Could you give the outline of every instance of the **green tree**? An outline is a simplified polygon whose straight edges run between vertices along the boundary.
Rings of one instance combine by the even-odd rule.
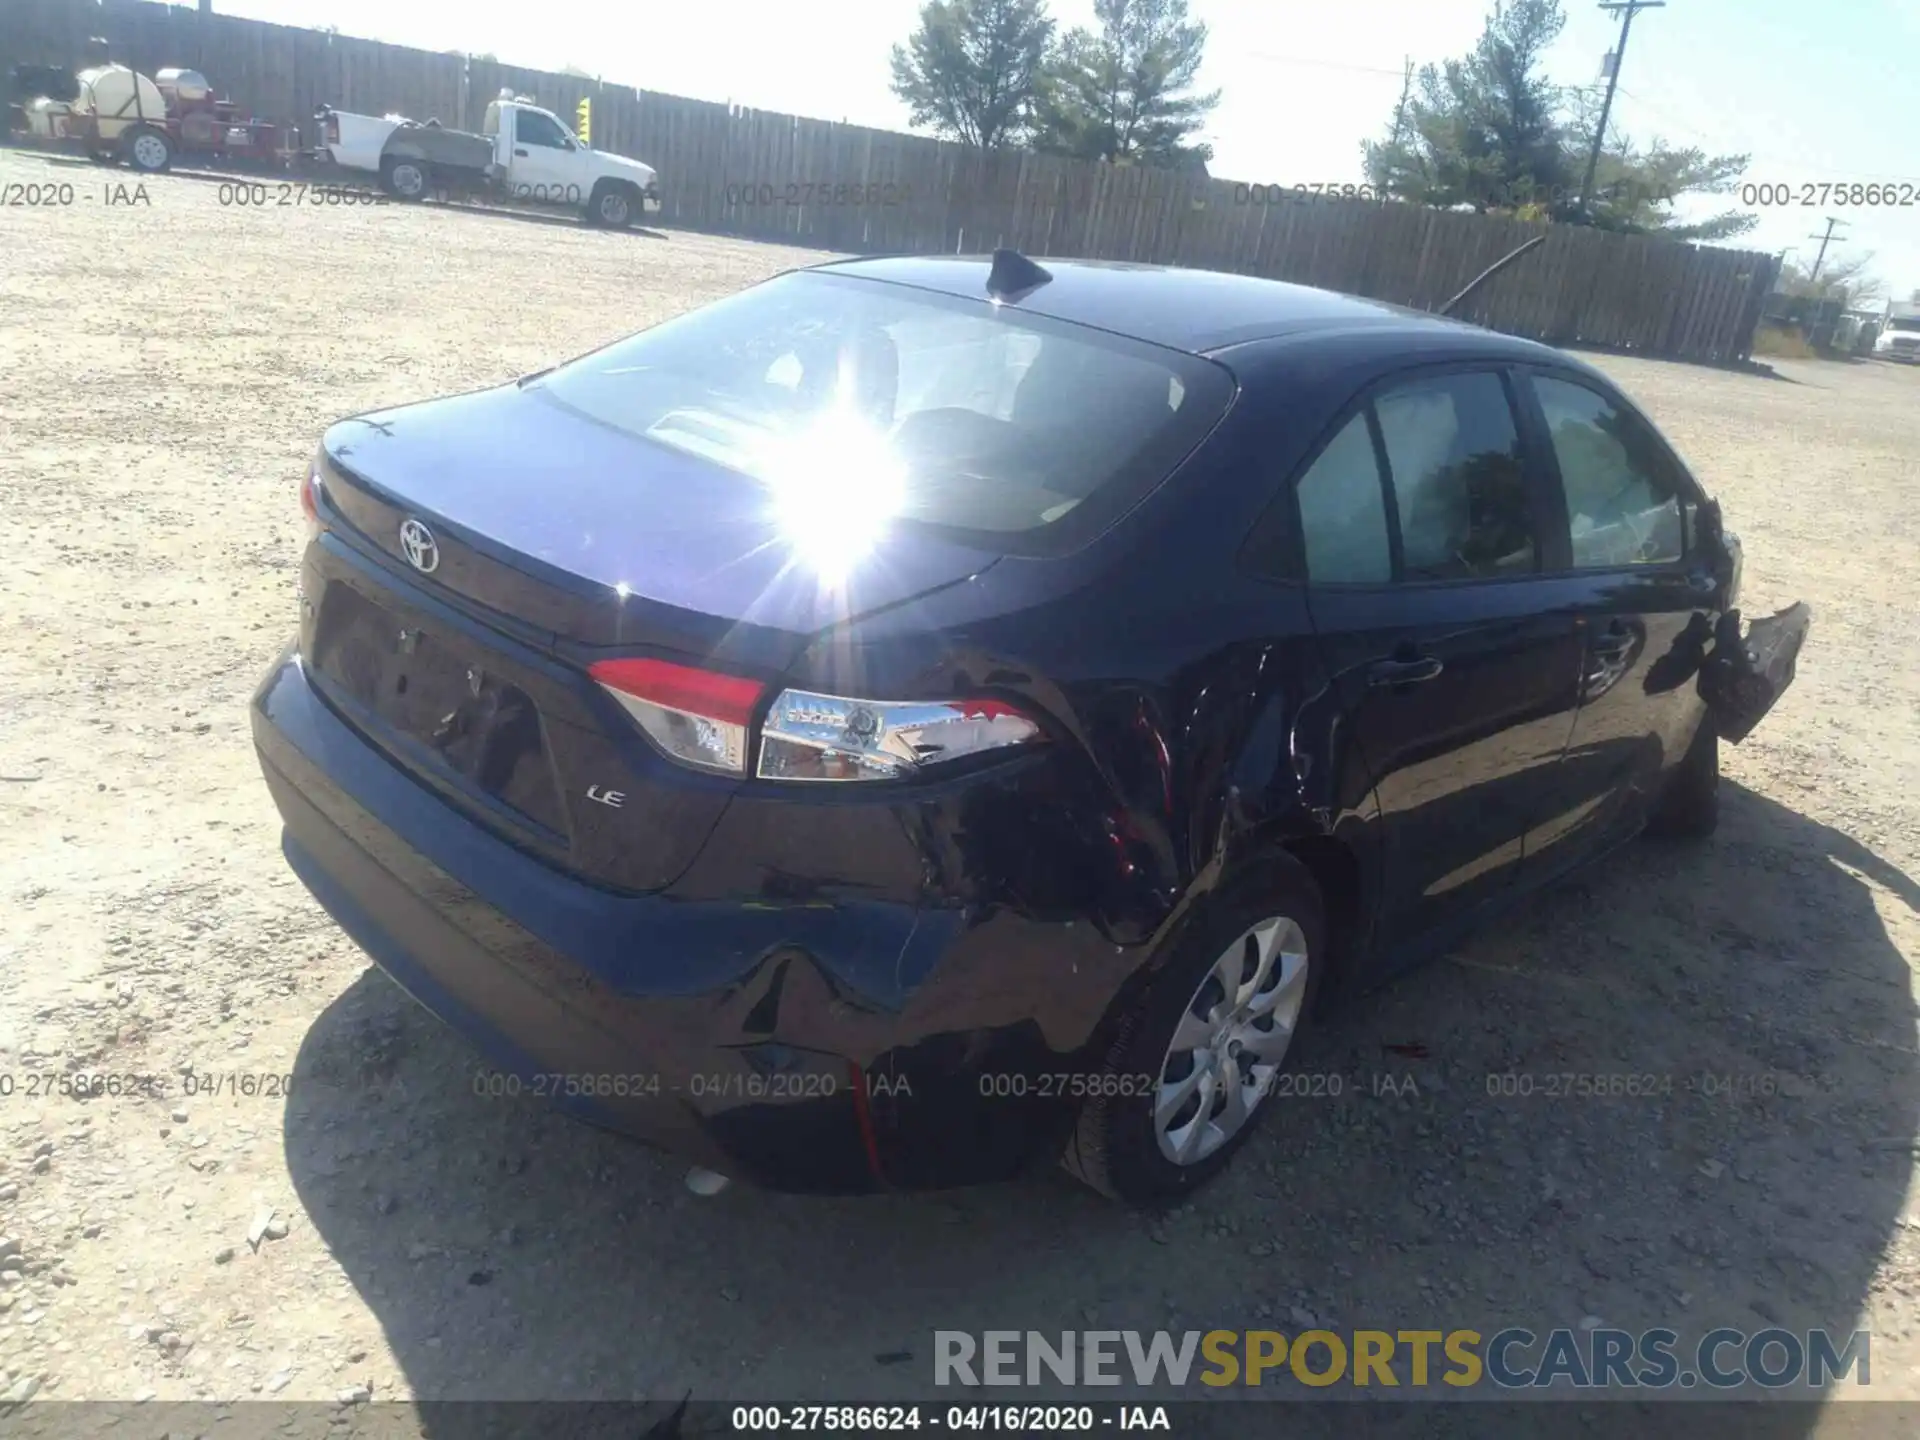
[[[1602,104],[1598,91],[1567,90],[1548,83],[1542,72],[1545,52],[1564,28],[1563,0],[1496,0],[1479,41],[1468,56],[1421,68],[1417,86],[1384,139],[1362,145],[1368,180],[1385,193],[1428,205],[1474,209],[1694,240],[1719,240],[1746,233],[1758,218],[1732,209],[1684,223],[1674,215],[1674,202],[1685,196],[1735,192],[1750,157],[1671,147],[1659,138],[1643,149],[1610,123],[1596,170],[1590,210],[1582,210],[1579,190]]]
[[[1563,93],[1540,73],[1544,54],[1565,26],[1561,0],[1497,0],[1477,44],[1467,56],[1421,67],[1417,84],[1388,139],[1362,146],[1369,181],[1387,194],[1432,205],[1509,211],[1535,203],[1555,208],[1577,183],[1562,122]]]
[[[1067,34],[1050,58],[1041,103],[1038,145],[1049,152],[1113,162],[1203,168],[1212,157],[1212,146],[1192,139],[1219,101],[1219,91],[1193,92],[1207,37],[1206,24],[1189,19],[1187,0],[1095,0],[1097,29],[1076,28]]]
[[[992,148],[1018,142],[1030,133],[1044,80],[1044,63],[1055,29],[1042,0],[929,0],[921,9],[919,26],[905,46],[895,45],[891,53],[892,89],[910,108],[911,123],[973,146]]]
[[[1643,150],[1612,123],[1595,172],[1590,219],[1597,227],[1637,233],[1656,233],[1679,239],[1709,241],[1728,239],[1752,231],[1759,217],[1730,208],[1700,220],[1682,222],[1673,214],[1673,202],[1688,195],[1725,195],[1735,192],[1751,158],[1745,154],[1710,155],[1697,147],[1673,148],[1657,137]],[[1599,108],[1599,97],[1590,95],[1576,105],[1567,133],[1574,153],[1583,157],[1589,153]]]

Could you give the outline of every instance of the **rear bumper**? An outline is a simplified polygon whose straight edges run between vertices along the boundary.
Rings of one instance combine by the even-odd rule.
[[[1057,1154],[1073,1115],[1072,1089],[1056,1077],[1078,1068],[1123,972],[1104,944],[1108,975],[1091,977],[1088,952],[1061,926],[886,903],[775,903],[613,894],[580,882],[486,832],[387,760],[317,695],[291,646],[259,685],[250,711],[262,771],[284,822],[283,849],[291,867],[345,931],[406,991],[473,1044],[500,1073],[475,1078],[475,1087],[543,1096],[582,1118],[771,1189],[824,1192],[948,1186],[1004,1179]],[[876,975],[925,977],[908,989],[876,996]]]

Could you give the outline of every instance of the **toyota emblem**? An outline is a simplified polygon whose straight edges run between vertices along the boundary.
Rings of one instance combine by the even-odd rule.
[[[428,527],[417,519],[409,518],[402,523],[399,534],[400,544],[405,557],[412,566],[423,573],[432,573],[438,566],[440,555],[436,539]]]

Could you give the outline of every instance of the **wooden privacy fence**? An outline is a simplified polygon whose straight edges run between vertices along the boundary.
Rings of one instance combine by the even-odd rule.
[[[920,137],[648,92],[451,53],[438,53],[135,0],[0,0],[0,62],[77,64],[88,35],[106,35],[118,59],[148,73],[164,65],[190,66],[256,116],[301,126],[310,145],[312,112],[319,103],[477,128],[487,103],[507,86],[572,122],[578,101],[591,97],[594,145],[645,160],[659,172],[665,223],[841,252],[948,253],[1011,245],[1031,254],[1175,264],[1268,276],[1431,310],[1523,240],[1549,228],[1548,240],[1492,280],[1463,307],[1462,318],[1518,335],[1708,362],[1745,360],[1778,268],[1775,256],[1364,199],[1325,200],[1181,172],[1073,161],[1016,151],[986,152]]]

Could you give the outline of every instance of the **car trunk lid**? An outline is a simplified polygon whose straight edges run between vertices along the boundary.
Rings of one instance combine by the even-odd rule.
[[[631,436],[575,414],[541,392],[509,386],[341,422],[326,433],[324,449],[346,483],[328,497],[343,520],[384,553],[412,565],[400,532],[410,518],[429,527],[438,562],[421,580],[549,634],[556,641],[596,647],[656,643],[681,652],[779,669],[813,633],[967,578],[995,561],[997,555],[902,526],[885,535],[849,574],[827,577],[786,534],[758,483],[701,457]]]
[[[779,531],[755,482],[703,460],[597,425],[514,386],[343,422],[327,432],[320,513],[330,532],[308,550],[304,574],[303,655],[321,693],[395,763],[499,836],[593,882],[636,893],[666,887],[690,864],[742,778],[690,769],[656,749],[587,667],[608,656],[652,657],[754,679],[770,701],[786,668],[819,631],[968,579],[998,557],[910,531],[884,536],[851,575],[829,584]]]

